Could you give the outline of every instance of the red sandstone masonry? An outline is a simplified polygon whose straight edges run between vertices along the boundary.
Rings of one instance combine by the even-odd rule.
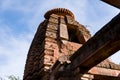
[[[49,14],[44,15],[47,16],[46,20],[40,24],[35,36],[32,43],[29,51],[28,56],[26,63],[24,75],[24,80],[38,80],[40,77],[42,80],[46,80],[48,78],[49,72],[49,71],[55,63],[58,60],[64,63],[69,61],[69,56],[71,56],[78,48],[82,46],[82,44],[80,44],[69,41],[70,37],[70,33],[69,35],[68,31],[72,30],[73,27],[75,31],[79,32],[80,30],[78,29],[79,25],[82,29],[82,27],[79,23],[75,21],[72,13],[70,12],[66,13],[60,11],[60,12],[58,11],[61,14],[57,14],[57,10],[56,10],[55,14],[50,13],[52,12],[51,10]],[[80,32],[79,34],[73,32],[72,34],[77,35],[79,37],[81,36],[85,42],[83,35],[84,32]],[[79,39],[80,43],[83,40]],[[84,31],[86,30],[83,26]],[[75,29],[73,26],[77,27]],[[63,59],[64,55],[66,57]],[[87,34],[89,34],[88,31]],[[61,8],[60,10],[62,10]],[[70,15],[67,15],[68,14]]]
[[[106,69],[101,68],[95,67],[85,74],[79,73],[81,71],[80,68],[78,68],[73,71],[70,69],[70,65],[72,64],[69,58],[75,54],[78,50],[91,36],[88,30],[82,25],[77,22],[74,18],[74,17],[73,13],[66,9],[61,8],[57,8],[49,11],[45,14],[45,19],[39,26],[32,43],[29,51],[28,54],[25,67],[24,76],[23,80],[84,80],[101,79],[103,80],[105,76],[100,74],[101,72],[101,74],[111,72],[108,76],[114,75],[115,76],[119,74],[119,71],[109,71],[107,72]],[[103,73],[98,70],[99,69],[103,70]],[[110,79],[114,79],[116,78],[112,78]],[[78,53],[81,54],[83,53]],[[114,65],[109,65],[112,66]],[[100,78],[101,77],[103,78]]]

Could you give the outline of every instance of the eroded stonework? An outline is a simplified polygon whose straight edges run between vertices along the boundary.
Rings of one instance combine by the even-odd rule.
[[[78,75],[79,69],[79,68],[76,69],[72,71],[70,69],[69,64],[71,64],[71,62],[69,58],[86,42],[91,38],[91,36],[89,32],[84,26],[80,24],[76,21],[72,12],[66,9],[62,8],[57,8],[46,12],[45,16],[45,20],[40,24],[33,40],[30,48],[28,54],[25,67],[24,76],[23,80],[81,80],[94,80],[94,72],[95,73],[98,73],[96,72],[99,67],[101,68],[100,69],[104,67],[101,67],[101,65],[102,63],[93,68],[85,74],[79,73]],[[97,78],[95,79],[98,79],[98,75]],[[108,61],[107,65],[109,63]],[[67,64],[67,68],[66,66]],[[103,68],[102,70],[104,70]],[[99,70],[98,72],[99,73]],[[98,74],[95,74],[96,75]]]

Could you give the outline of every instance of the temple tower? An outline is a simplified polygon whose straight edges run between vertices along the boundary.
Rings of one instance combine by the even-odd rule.
[[[67,9],[62,8],[58,8],[50,10],[49,11],[45,13],[44,18],[45,16],[45,20],[39,24],[37,31],[35,35],[28,53],[25,67],[24,76],[23,80],[47,80],[49,79],[50,71],[51,73],[51,68],[55,65],[56,61],[58,61],[62,64],[66,63],[70,63],[69,57],[88,40],[91,36],[89,32],[84,26],[80,24],[76,21],[74,16],[72,12]]]

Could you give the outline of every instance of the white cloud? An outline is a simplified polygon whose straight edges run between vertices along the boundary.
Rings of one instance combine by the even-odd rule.
[[[5,59],[5,61],[2,61],[6,63],[2,65],[0,64],[1,65],[0,68],[0,75],[8,76],[9,75],[14,75],[18,76],[18,74],[21,78],[23,73],[24,67],[24,66],[28,50],[29,46],[29,42],[25,41],[27,40],[20,39],[22,38],[17,39],[13,37],[14,38],[10,37],[8,38],[10,39],[6,40],[8,42],[3,44],[5,44],[5,46],[1,45],[3,46],[0,46],[0,56],[3,57],[5,57],[3,55],[5,55],[6,58]]]
[[[0,64],[0,77],[12,75],[14,75],[22,77],[23,72],[24,68],[24,66],[28,50],[29,46],[31,41],[29,37],[30,34],[26,35],[27,34],[22,34],[18,36],[11,35],[14,34],[10,31],[13,31],[7,26],[9,25],[6,25],[1,22],[0,25],[0,35],[1,33],[0,42],[0,61],[1,59]]]

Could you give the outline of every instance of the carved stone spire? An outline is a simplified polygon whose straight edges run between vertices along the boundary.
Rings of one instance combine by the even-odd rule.
[[[50,75],[51,69],[58,60],[61,63],[70,63],[69,58],[78,48],[82,46],[82,44],[86,42],[90,37],[90,33],[89,32],[84,26],[80,24],[76,21],[75,21],[73,13],[67,9],[61,8],[55,8],[57,9],[53,9],[46,12],[44,16],[45,18],[45,20],[40,24],[33,40],[30,48],[28,54],[27,58],[26,63],[24,74],[24,79],[22,80],[48,80]]]

